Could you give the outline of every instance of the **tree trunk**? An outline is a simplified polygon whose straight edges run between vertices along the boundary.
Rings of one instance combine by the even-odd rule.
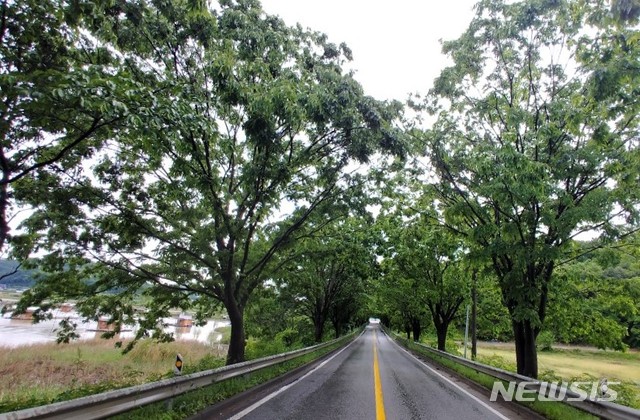
[[[379,317],[379,318],[382,324],[383,325],[390,329],[392,328],[391,322],[391,318],[388,315],[384,314]]]
[[[226,364],[229,365],[245,361],[245,337],[243,317],[243,309],[234,301],[227,301],[225,304],[231,325],[231,334]]]
[[[478,275],[477,269],[474,269],[472,273],[472,302],[471,327],[471,356],[472,360],[476,360],[477,354],[477,273]]]
[[[340,337],[344,334],[345,328],[346,323],[339,322],[341,323],[338,323],[336,328],[335,329],[335,338],[339,338]]]
[[[342,334],[345,326],[351,318],[351,317],[346,318],[347,320],[339,315],[342,315],[334,308],[330,313],[330,320],[332,324],[334,330],[334,334],[335,338],[339,338]]]
[[[445,351],[446,351],[446,340],[448,327],[448,323],[444,322],[436,326],[437,342],[438,350]]]
[[[334,336],[335,338],[339,338],[342,334],[342,329],[343,331],[342,325],[343,324],[339,322],[335,322],[333,323],[334,331]]]
[[[416,318],[411,321],[411,326],[413,334],[413,341],[418,342],[419,342],[421,333],[421,325],[419,319]]]
[[[515,340],[517,368],[517,373],[535,379],[538,375],[538,370],[536,340],[537,334],[535,330],[531,325],[530,321],[512,321]]]
[[[314,341],[319,344],[322,340],[324,331],[324,325],[325,321],[324,317],[320,316],[321,315],[318,315],[314,316]]]
[[[7,186],[5,182],[0,185],[0,250],[3,250],[8,236],[9,230],[9,226],[6,219],[6,213],[8,205],[8,199]],[[5,174],[4,178],[6,179],[7,175]]]

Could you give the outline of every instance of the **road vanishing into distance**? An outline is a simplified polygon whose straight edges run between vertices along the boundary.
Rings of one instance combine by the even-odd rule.
[[[302,375],[261,395],[236,398],[233,403],[211,408],[194,418],[209,419],[216,418],[253,420],[314,419],[388,419],[392,420],[413,419],[507,419],[538,418],[501,403],[490,403],[487,395],[426,364],[403,349],[391,339],[375,324],[371,324],[352,343]]]

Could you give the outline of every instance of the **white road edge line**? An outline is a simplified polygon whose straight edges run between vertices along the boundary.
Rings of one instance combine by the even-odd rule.
[[[364,332],[359,335],[359,336],[346,346],[328,359],[324,361],[317,366],[313,369],[294,381],[282,387],[276,391],[268,395],[242,411],[231,417],[227,420],[238,420],[242,418],[283,392],[312,374],[316,371],[324,366],[329,362],[336,357],[341,353],[352,345]]]
[[[402,350],[432,372],[458,389],[495,414],[500,418],[504,420],[511,420],[490,406],[489,405],[472,394],[434,369],[416,357],[401,346],[394,340],[386,334],[384,335],[399,348]]]

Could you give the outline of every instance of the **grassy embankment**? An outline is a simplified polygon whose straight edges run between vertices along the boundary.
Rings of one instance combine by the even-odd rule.
[[[614,378],[625,381],[635,381],[640,380],[640,351],[629,351],[625,353],[614,351],[606,351],[584,347],[576,348],[567,347],[548,351],[538,351],[539,372],[552,371],[558,376],[564,378],[570,378],[587,374],[598,377]],[[478,343],[478,357],[483,358],[490,358],[498,356],[508,363],[515,365],[516,361],[513,349],[513,344],[491,343]]]
[[[97,339],[58,345],[54,343],[38,344],[13,348],[2,348],[0,352],[0,400],[0,413],[35,406],[42,405],[119,388],[136,385],[171,376],[176,354],[181,353],[185,362],[185,370],[208,369],[218,367],[224,364],[225,346],[214,346],[191,341],[179,341],[168,343],[141,342],[130,352],[124,355],[114,345],[115,340]]]
[[[540,379],[551,381],[598,381],[603,378],[607,378],[610,385],[618,394],[617,403],[640,409],[640,351],[629,351],[625,353],[617,351],[606,351],[593,348],[568,346],[548,351],[538,351],[538,359]],[[478,350],[478,361],[494,366],[514,371],[516,367],[516,362],[513,344],[489,343],[479,343]],[[622,382],[619,384],[612,384],[612,382]]]

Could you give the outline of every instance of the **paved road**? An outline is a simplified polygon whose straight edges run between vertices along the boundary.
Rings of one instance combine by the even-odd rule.
[[[343,350],[295,382],[269,395],[236,415],[231,419],[254,419],[258,420],[279,419],[386,419],[503,419],[507,418],[438,373],[430,369],[402,349],[390,339],[375,325],[369,325],[363,334]]]

